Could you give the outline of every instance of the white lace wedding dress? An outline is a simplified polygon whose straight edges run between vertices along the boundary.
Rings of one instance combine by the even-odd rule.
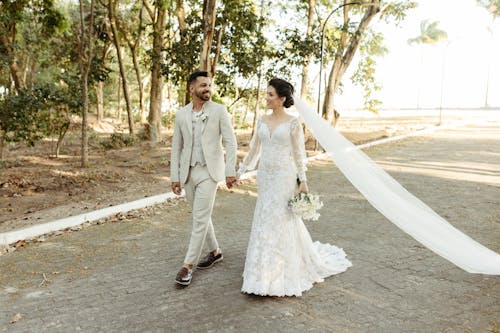
[[[250,151],[240,166],[238,174],[253,169],[260,159],[257,176],[258,195],[247,252],[243,280],[242,292],[251,294],[275,296],[299,296],[318,282],[322,282],[324,278],[344,271],[351,265],[343,250],[335,246],[312,241],[310,235],[301,218],[293,214],[287,205],[288,200],[294,195],[297,175],[300,180],[306,180],[306,176],[304,139],[301,125],[298,119],[294,117],[274,128],[272,134],[265,120],[259,119],[256,125],[256,130],[250,144]]]

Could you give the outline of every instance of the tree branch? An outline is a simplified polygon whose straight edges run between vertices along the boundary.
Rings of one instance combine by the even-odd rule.
[[[154,22],[155,18],[154,10],[153,9],[147,1],[148,0],[143,0],[144,7],[145,7],[152,21]]]
[[[340,69],[342,72],[346,70],[353,58],[364,34],[373,18],[380,12],[379,0],[371,1],[373,5],[369,7],[366,11],[355,32],[351,42],[342,58],[342,64]]]
[[[183,0],[176,0],[176,13],[178,20],[179,24],[179,28],[181,31],[185,31],[187,28],[187,26],[185,20],[185,12],[184,7]]]

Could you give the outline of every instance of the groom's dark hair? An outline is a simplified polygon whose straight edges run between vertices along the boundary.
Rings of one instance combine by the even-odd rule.
[[[193,72],[189,77],[188,82],[188,86],[189,86],[199,77],[209,77],[209,73],[206,71],[195,71],[197,72]]]

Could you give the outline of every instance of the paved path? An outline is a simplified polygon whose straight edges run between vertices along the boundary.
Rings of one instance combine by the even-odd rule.
[[[369,205],[328,160],[313,162],[308,171],[312,189],[322,194],[325,204],[320,221],[307,224],[313,238],[343,247],[354,266],[346,272],[317,285],[300,298],[278,298],[251,296],[240,294],[241,276],[255,198],[255,184],[249,181],[233,192],[220,191],[216,200],[215,219],[216,231],[226,259],[210,270],[196,272],[192,285],[185,289],[178,289],[173,281],[186,248],[189,230],[187,202],[180,200],[140,211],[117,222],[85,227],[80,232],[66,233],[26,247],[0,258],[0,332],[297,332],[500,332],[500,277],[466,273],[423,247],[394,226]],[[371,148],[366,152],[409,190],[428,204],[451,223],[491,249],[500,252],[500,128],[497,122],[443,131]]]

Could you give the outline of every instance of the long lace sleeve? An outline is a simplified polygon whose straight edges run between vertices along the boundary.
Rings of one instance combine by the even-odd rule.
[[[260,126],[261,120],[260,117],[256,123],[256,128],[255,128],[253,136],[249,145],[249,151],[246,156],[240,164],[237,173],[238,175],[242,175],[244,173],[248,170],[253,170],[256,166],[261,154],[261,144],[260,140],[258,136],[258,130]]]
[[[291,129],[292,155],[297,168],[298,177],[300,181],[307,181],[306,174],[307,167],[305,163],[306,161],[305,143],[304,138],[302,127],[299,120],[297,119],[292,120]]]

